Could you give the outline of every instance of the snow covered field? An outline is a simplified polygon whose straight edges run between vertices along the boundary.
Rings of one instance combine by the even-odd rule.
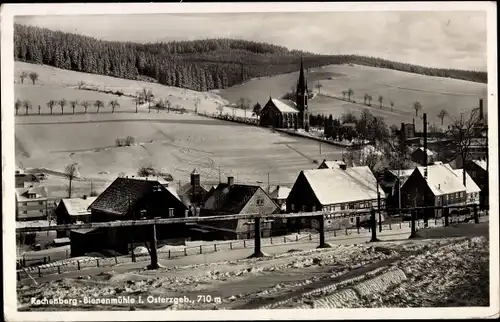
[[[137,309],[224,309],[301,308],[378,307],[456,306],[488,306],[489,296],[489,258],[488,223],[473,225],[465,224],[446,229],[453,236],[464,233],[462,237],[435,238],[431,230],[423,230],[423,239],[342,245],[332,245],[331,249],[295,251],[264,258],[170,267],[152,271],[140,268],[123,272],[108,271],[92,276],[81,276],[42,283],[35,287],[27,285],[18,287],[18,301],[21,309],[38,310],[76,310],[87,309],[98,310],[127,309],[131,304],[94,305],[56,306],[29,307],[30,297],[67,298],[79,298],[86,297],[99,298],[123,296],[137,299],[133,306]],[[187,303],[147,303],[148,296],[185,296],[191,300]],[[210,295],[213,300],[197,302],[197,295]],[[139,295],[145,303],[137,303]]]

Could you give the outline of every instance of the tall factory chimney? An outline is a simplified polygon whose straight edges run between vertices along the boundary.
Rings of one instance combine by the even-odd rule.
[[[427,117],[426,113],[423,113],[423,128],[424,146],[424,165],[426,168],[428,163],[427,156]]]

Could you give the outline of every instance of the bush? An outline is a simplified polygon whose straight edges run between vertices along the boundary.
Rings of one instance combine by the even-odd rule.
[[[126,145],[126,141],[125,140],[121,138],[117,138],[115,142],[115,143],[117,147],[122,147]]]
[[[125,144],[128,146],[136,145],[135,144],[136,142],[134,137],[128,136],[127,136],[125,140]]]

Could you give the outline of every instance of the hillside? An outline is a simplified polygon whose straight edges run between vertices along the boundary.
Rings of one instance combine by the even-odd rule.
[[[345,112],[352,112],[359,115],[364,108],[369,109],[372,114],[384,117],[388,125],[394,124],[398,125],[402,122],[412,122],[414,118],[417,125],[417,130],[421,129],[421,117],[423,112],[427,113],[430,124],[441,126],[441,120],[436,116],[441,109],[445,109],[452,118],[458,118],[462,112],[466,113],[472,109],[478,107],[478,101],[480,97],[485,99],[485,114],[487,109],[487,85],[468,81],[422,75],[386,69],[356,65],[331,65],[318,68],[311,68],[306,74],[309,86],[313,91],[322,93],[309,100],[309,107],[312,114],[331,114],[335,117],[339,117]],[[241,97],[249,98],[254,105],[257,101],[263,106],[271,96],[280,97],[291,90],[298,78],[298,72],[294,72],[270,77],[264,77],[250,80],[242,84],[219,90],[212,91],[230,102],[235,102]],[[342,99],[342,92],[350,88],[355,92],[352,97],[356,104]],[[364,93],[373,96],[371,106],[364,105]],[[423,106],[417,117],[413,105],[418,100]],[[450,123],[451,119],[447,117],[443,121],[445,127]],[[382,109],[378,100],[379,95],[383,96]],[[322,86],[319,90],[316,86],[319,82]],[[390,104],[391,100],[394,104],[392,112]]]
[[[323,145],[320,154],[317,142],[270,132],[266,129],[206,118],[192,114],[196,97],[200,99],[199,112],[217,113],[216,104],[225,101],[213,93],[203,93],[157,84],[63,70],[47,66],[15,62],[15,74],[16,78],[23,72],[35,72],[40,75],[35,85],[30,82],[15,83],[15,99],[29,100],[33,108],[26,117],[23,107],[19,111],[15,124],[16,147],[16,163],[25,167],[44,168],[63,172],[65,165],[76,162],[83,177],[112,180],[122,172],[129,175],[136,175],[140,166],[150,164],[155,168],[172,175],[176,184],[180,181],[184,184],[189,181],[189,172],[196,168],[201,173],[203,182],[219,182],[219,172],[223,181],[229,175],[234,176],[237,182],[255,183],[260,182],[267,184],[268,176],[271,184],[292,184],[300,170],[318,167],[312,160],[341,158],[342,151],[333,146]],[[172,104],[184,107],[188,113],[182,114],[153,109],[149,114],[147,104],[139,106],[136,114],[134,99],[125,95],[133,94],[141,88],[150,88],[157,99],[168,99]],[[105,103],[98,115],[96,108],[91,104],[86,114],[81,104],[77,105],[74,115],[70,105],[65,106],[63,116],[59,105],[55,105],[52,116],[46,104],[50,100],[58,101],[63,99],[93,102],[100,99]],[[83,80],[90,89],[121,91],[125,94],[121,96],[94,91],[79,89],[76,83]],[[133,136],[138,144],[126,147],[115,147],[115,139]],[[112,100],[117,100],[120,105],[113,114],[108,104]],[[63,187],[51,187],[50,191],[63,191]],[[232,110],[225,106],[224,113],[232,114]],[[241,110],[235,110],[236,115],[245,116]],[[39,105],[41,114],[37,114]]]
[[[14,56],[16,60],[54,66],[58,68],[136,80],[144,77],[148,77],[162,84],[201,91],[226,88],[257,77],[271,76],[292,72],[298,69],[300,56],[304,56],[304,65],[309,68],[331,65],[356,64],[391,69],[426,75],[461,79],[485,83],[487,79],[486,72],[429,68],[375,58],[351,55],[318,55],[310,53],[295,51],[279,46],[242,40],[226,39],[214,39],[145,44],[102,41],[94,38],[73,34],[16,24],[14,32]]]

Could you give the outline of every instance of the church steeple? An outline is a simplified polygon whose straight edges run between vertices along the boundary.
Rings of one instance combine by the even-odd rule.
[[[298,83],[297,86],[297,92],[306,90],[307,88],[307,82],[305,78],[305,75],[303,65],[303,59],[301,55],[301,57],[300,70]]]
[[[297,84],[296,97],[296,105],[299,112],[299,127],[308,130],[309,126],[308,98],[308,94],[307,81],[305,76],[302,56],[301,59],[299,77]]]

